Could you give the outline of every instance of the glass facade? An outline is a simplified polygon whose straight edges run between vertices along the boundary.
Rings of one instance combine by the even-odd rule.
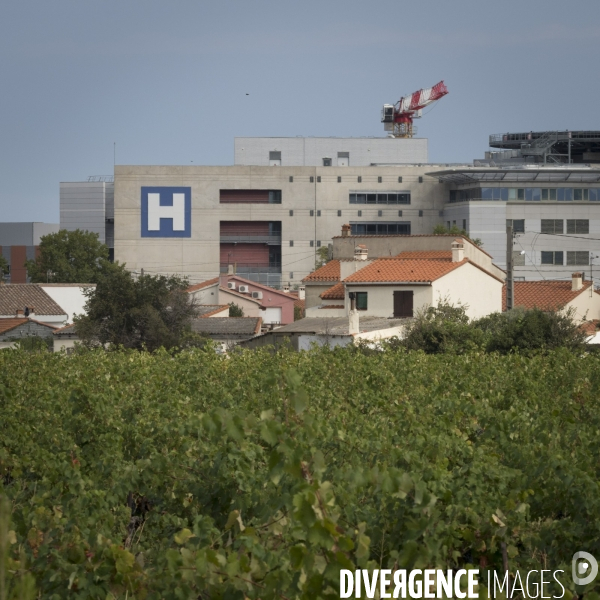
[[[600,201],[600,188],[544,188],[532,187],[520,188],[498,187],[483,187],[460,190],[450,190],[450,203],[470,201],[585,201]]]
[[[365,222],[361,223],[351,223],[351,235],[411,235],[411,226],[410,222],[395,222],[391,223],[371,222]]]
[[[351,192],[349,195],[349,204],[377,204],[381,205],[392,204],[410,204],[411,202],[410,192]]]

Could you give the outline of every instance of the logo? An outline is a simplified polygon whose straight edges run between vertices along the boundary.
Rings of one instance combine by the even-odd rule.
[[[191,187],[141,187],[141,237],[191,237]]]
[[[576,585],[586,585],[592,582],[596,577],[598,573],[598,564],[595,558],[591,554],[584,551],[578,551],[573,555],[572,564],[572,572],[573,580]]]

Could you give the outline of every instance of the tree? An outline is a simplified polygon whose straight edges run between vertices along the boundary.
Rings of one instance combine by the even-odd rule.
[[[305,310],[299,306],[294,306],[294,321],[302,320],[305,316]]]
[[[322,246],[317,249],[316,253],[315,270],[320,268],[326,264],[331,259],[328,246]]]
[[[4,256],[0,255],[0,283],[2,282],[5,275],[9,273],[9,267],[8,262]]]
[[[243,317],[244,313],[243,308],[233,302],[229,304],[229,317]]]
[[[98,283],[104,274],[111,269],[108,247],[99,241],[98,234],[77,229],[73,231],[62,230],[41,237],[39,248],[39,255],[33,260],[27,260],[25,264],[30,278],[33,283],[45,283],[49,281],[56,283]]]
[[[75,319],[77,334],[87,346],[108,345],[122,346],[127,348],[155,350],[161,347],[168,348],[194,345],[195,335],[191,331],[191,320],[197,316],[198,311],[196,303],[185,290],[188,285],[187,280],[176,276],[159,276],[144,275],[134,280],[124,266],[116,264],[107,274],[100,278],[96,289],[87,290],[86,314]]]
[[[437,224],[433,229],[433,235],[453,235],[465,237],[465,238],[470,240],[476,246],[480,247],[484,244],[480,238],[470,238],[465,229],[461,229],[454,225],[448,228],[442,224]]]

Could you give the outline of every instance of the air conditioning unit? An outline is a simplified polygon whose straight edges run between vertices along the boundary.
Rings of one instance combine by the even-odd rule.
[[[249,293],[249,287],[246,285],[240,285],[238,289],[240,293]]]
[[[263,297],[263,293],[260,291],[253,291],[252,294],[252,298],[257,299],[262,299]]]
[[[236,289],[236,285],[235,282],[228,282],[227,285],[228,289]]]

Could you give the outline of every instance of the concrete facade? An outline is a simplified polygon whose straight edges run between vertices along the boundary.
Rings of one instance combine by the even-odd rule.
[[[342,224],[407,224],[413,234],[431,233],[434,226],[440,222],[446,195],[446,186],[424,175],[432,165],[396,167],[283,167],[115,166],[115,259],[126,264],[132,270],[144,269],[148,273],[179,273],[188,277],[191,284],[207,280],[227,270],[220,260],[220,225],[221,221],[264,222],[281,222],[281,251],[280,284],[296,285],[314,269],[317,249],[331,243],[333,237],[339,235]],[[145,238],[141,236],[141,190],[143,186],[191,187],[191,237]],[[281,204],[220,204],[221,189],[258,190],[281,190]],[[410,204],[350,204],[350,196],[352,192],[395,193],[410,194]],[[237,263],[235,253],[229,261]]]
[[[428,140],[424,138],[395,139],[391,138],[342,138],[322,137],[270,138],[266,137],[254,138],[241,137],[234,140],[235,165],[276,166],[310,166],[317,167],[328,166],[323,162],[330,161],[329,166],[342,166],[346,167],[367,166],[375,164],[416,164],[428,162]]]

